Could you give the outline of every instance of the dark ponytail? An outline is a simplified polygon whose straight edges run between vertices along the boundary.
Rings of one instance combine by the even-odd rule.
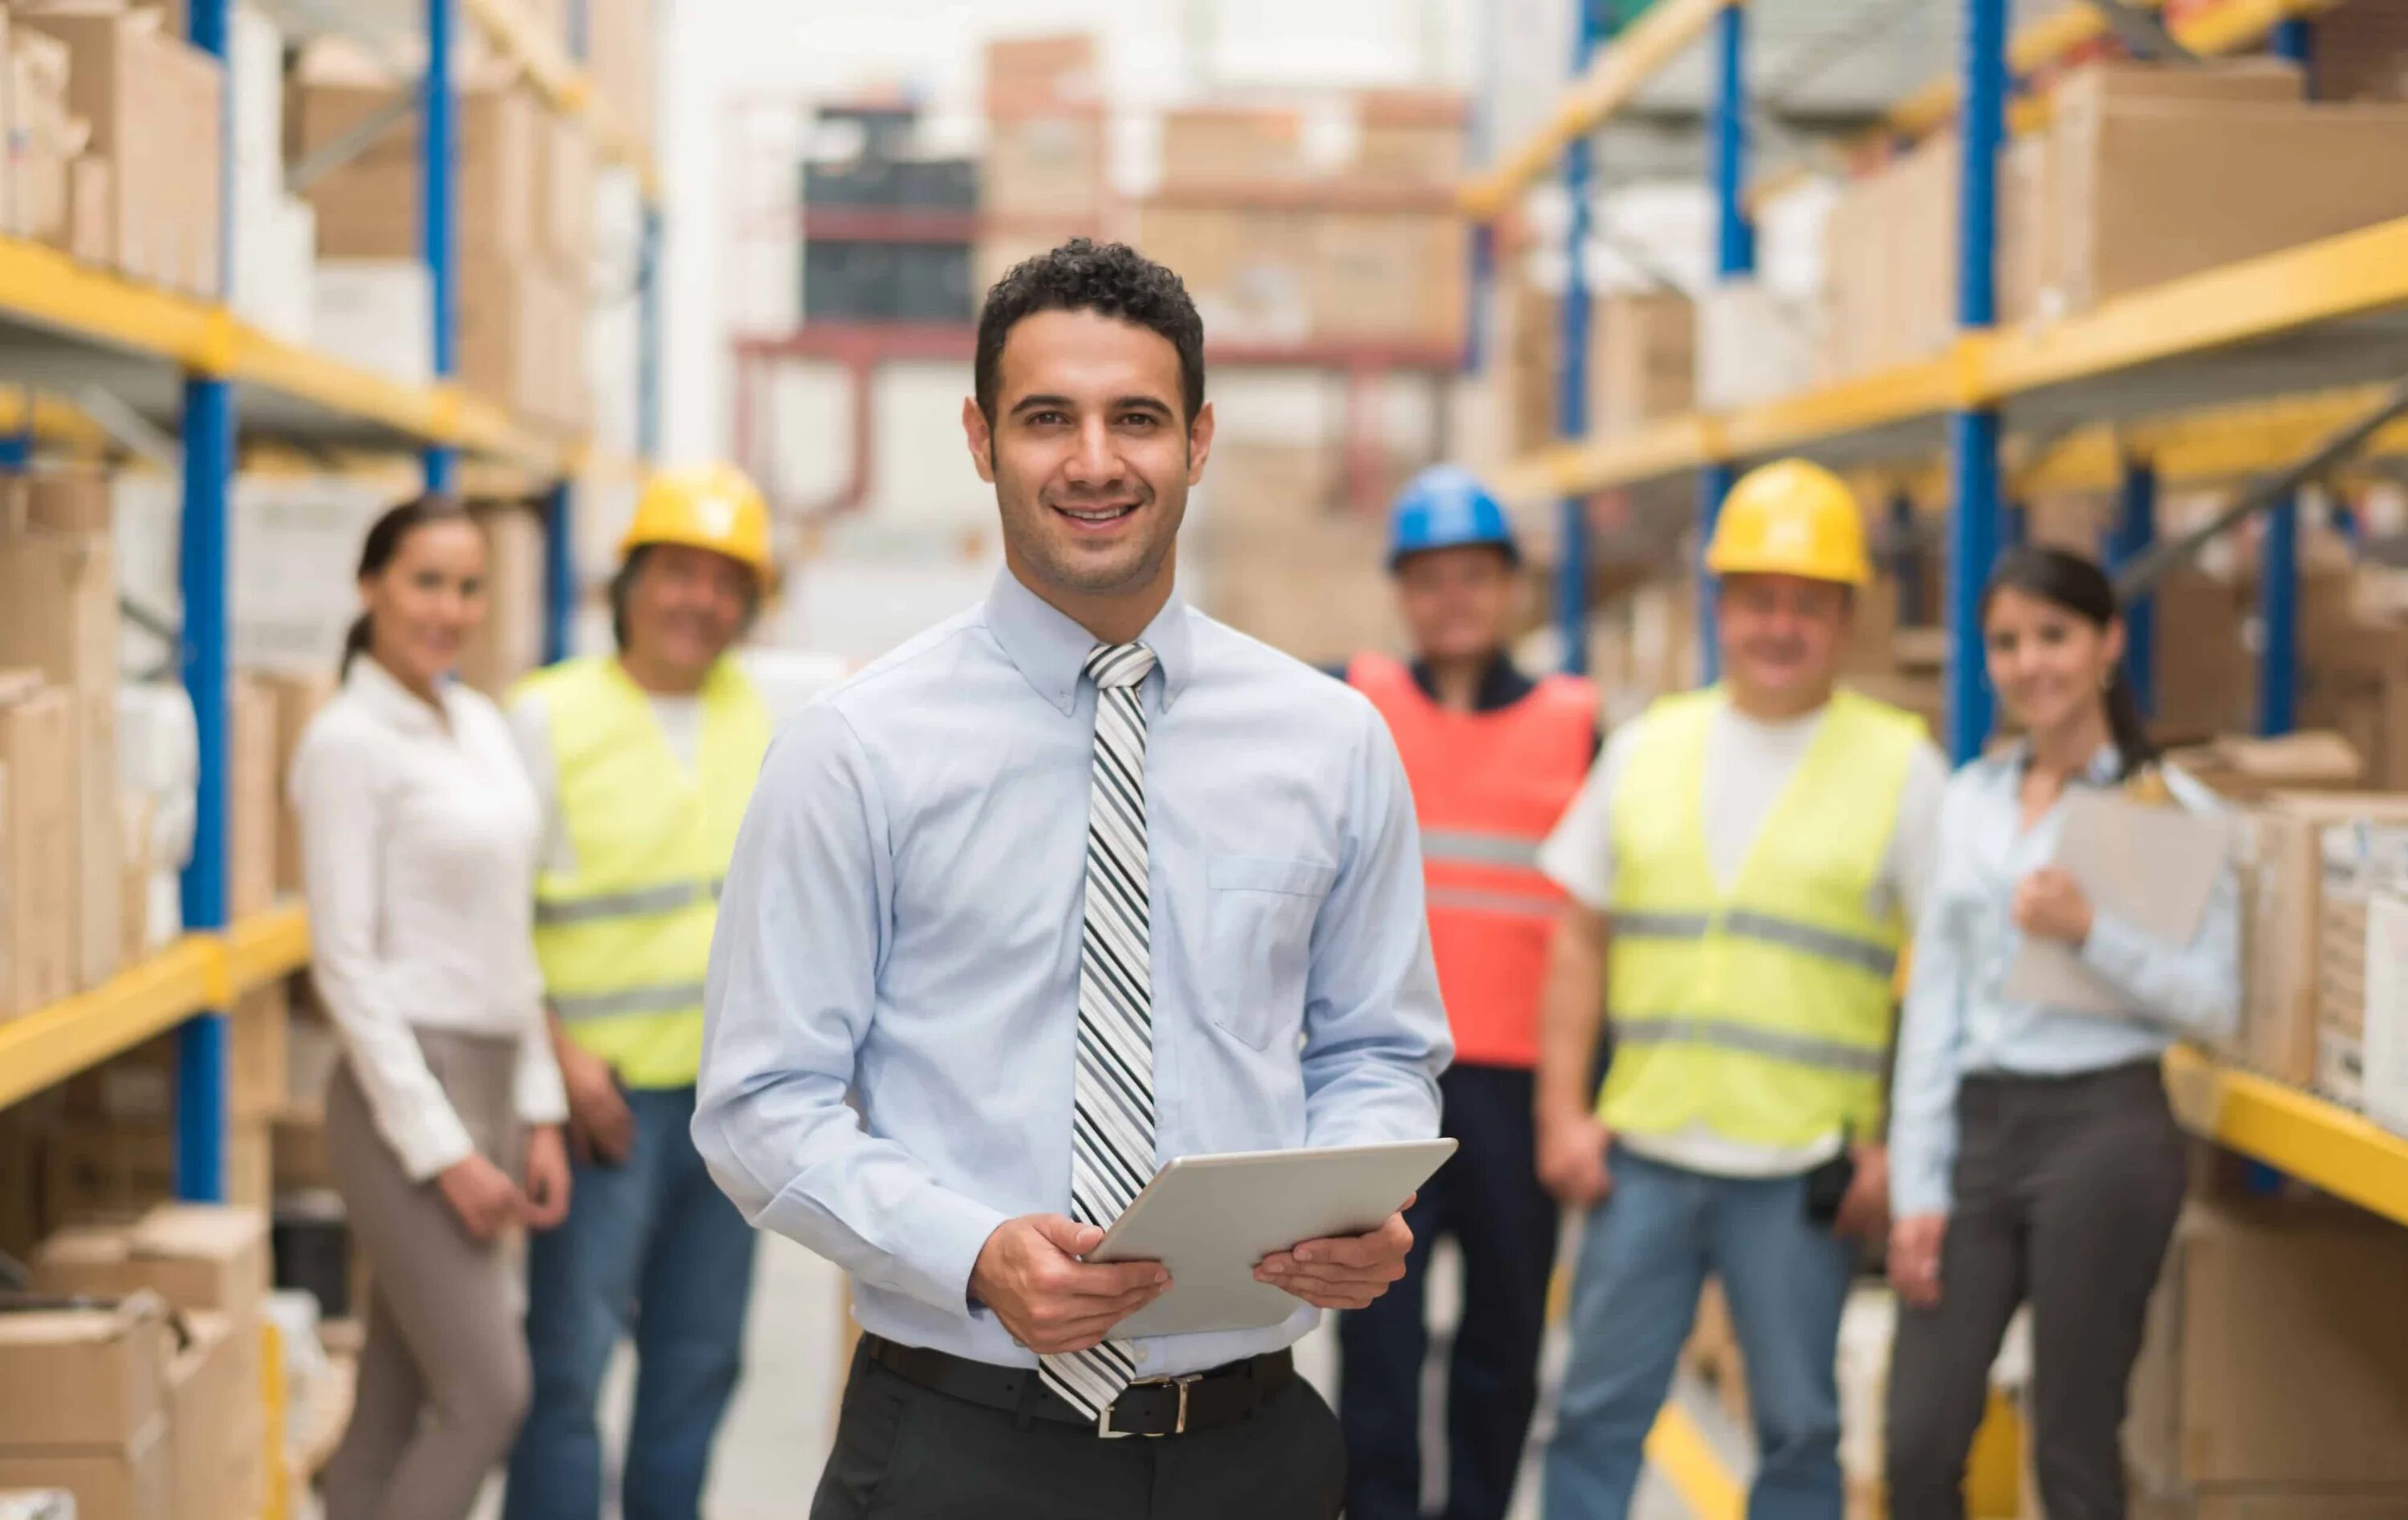
[[[2121,621],[2122,611],[2111,580],[2096,562],[2079,554],[2054,548],[2021,546],[2001,555],[1984,592],[1980,611],[1984,622],[1998,593],[2009,589],[2075,614],[2102,631]],[[2156,762],[2159,754],[2128,676],[2120,664],[2112,674],[2103,695],[2106,721],[2119,758],[2118,780],[2127,780]]]
[[[395,505],[378,517],[366,537],[355,578],[364,581],[381,574],[390,566],[412,534],[423,526],[438,523],[473,521],[467,509],[455,498],[440,493],[428,493]],[[346,677],[355,658],[370,650],[373,639],[372,616],[364,610],[348,627],[338,671]]]

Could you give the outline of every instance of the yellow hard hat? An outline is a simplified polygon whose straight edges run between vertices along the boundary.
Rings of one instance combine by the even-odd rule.
[[[644,486],[619,550],[623,559],[638,547],[656,544],[686,545],[716,552],[747,565],[766,581],[773,573],[768,510],[761,493],[740,470],[725,464],[655,472]]]
[[[1714,575],[1781,574],[1860,586],[1871,581],[1859,509],[1853,493],[1839,478],[1819,465],[1792,457],[1763,466],[1743,476],[1725,497],[1706,556],[1706,568]]]

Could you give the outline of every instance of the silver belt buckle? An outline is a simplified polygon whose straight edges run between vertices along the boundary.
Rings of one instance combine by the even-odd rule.
[[[1135,1380],[1126,1388],[1172,1386],[1178,1389],[1178,1403],[1174,1429],[1170,1432],[1122,1432],[1111,1428],[1111,1422],[1118,1399],[1098,1412],[1096,1432],[1100,1439],[1125,1439],[1141,1435],[1149,1439],[1160,1439],[1163,1434],[1182,1435],[1186,1432],[1190,1405],[1190,1390],[1201,1378],[1201,1373]]]

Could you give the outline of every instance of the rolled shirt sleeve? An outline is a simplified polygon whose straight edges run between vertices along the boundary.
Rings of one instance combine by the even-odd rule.
[[[708,981],[705,1039],[693,1136],[714,1178],[752,1224],[793,1238],[867,1283],[967,1318],[969,1278],[982,1246],[1006,1215],[944,1186],[901,1145],[869,1136],[845,1100],[871,1020],[891,911],[893,882],[883,805],[858,738],[833,705],[808,708],[773,745],[738,839],[718,915]]]
[[[1306,991],[1305,1047],[1302,1055],[1308,1144],[1317,1147],[1431,1138],[1440,1127],[1437,1079],[1452,1058],[1453,1045],[1436,976],[1427,923],[1418,830],[1409,784],[1390,733],[1368,704],[1345,824],[1346,857],[1314,924]]]

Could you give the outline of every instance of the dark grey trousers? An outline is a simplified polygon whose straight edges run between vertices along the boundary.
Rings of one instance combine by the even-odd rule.
[[[1203,1432],[1161,1439],[1100,1439],[1089,1428],[1038,1419],[1022,1427],[1012,1415],[920,1388],[856,1354],[843,1400],[835,1445],[810,1511],[810,1520],[1336,1520],[1344,1497],[1345,1452],[1337,1416],[1308,1384],[1297,1378],[1245,1422]]]
[[[1961,1476],[1986,1402],[1987,1373],[2014,1312],[2025,1300],[2033,1305],[2034,1363],[2030,1414],[2038,1481],[2049,1520],[2122,1520],[2127,1503],[2120,1443],[2130,1371],[2141,1346],[2148,1301],[2181,1206],[2186,1177],[2184,1142],[2169,1111],[2155,1062],[2068,1078],[1969,1078],[1959,1097],[1960,1142],[1954,1176],[1955,1200],[1942,1256],[1942,1300],[1930,1310],[1901,1306],[1887,1400],[1888,1513],[1896,1520],[1962,1520]]]

